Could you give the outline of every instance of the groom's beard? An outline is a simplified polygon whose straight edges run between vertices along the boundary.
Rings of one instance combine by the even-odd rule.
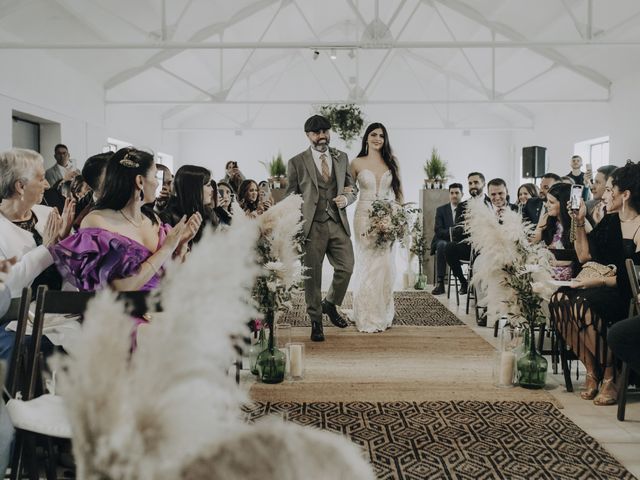
[[[324,153],[328,150],[329,146],[329,140],[324,140],[324,139],[318,142],[312,142],[312,148],[317,151],[323,153]]]

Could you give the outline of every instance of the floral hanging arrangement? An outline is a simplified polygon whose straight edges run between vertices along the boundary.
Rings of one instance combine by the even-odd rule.
[[[359,106],[352,104],[334,105],[329,105],[320,106],[319,113],[328,119],[332,126],[332,130],[337,133],[340,138],[344,140],[347,145],[351,144],[353,140],[360,136],[364,125],[364,120],[362,112]]]

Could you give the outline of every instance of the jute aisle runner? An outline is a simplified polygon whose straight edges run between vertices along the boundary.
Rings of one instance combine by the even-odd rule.
[[[306,342],[306,375],[303,381],[269,385],[255,383],[250,390],[251,404],[246,407],[247,420],[252,421],[269,414],[281,415],[294,422],[343,434],[362,447],[380,479],[483,478],[536,479],[629,479],[633,477],[603,449],[560,412],[556,407],[560,406],[548,392],[527,390],[521,388],[499,389],[492,385],[493,348],[466,326],[395,326],[384,333],[363,335],[352,328],[325,328],[326,341],[322,343],[309,342],[309,327],[293,328],[293,340]]]

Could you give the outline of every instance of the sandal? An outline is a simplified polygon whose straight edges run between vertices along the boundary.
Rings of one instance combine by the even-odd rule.
[[[604,406],[615,405],[617,402],[617,393],[615,383],[613,383],[613,378],[603,379],[602,383],[600,393],[594,398],[593,403],[598,406]],[[604,393],[605,385],[611,385],[611,388],[609,389],[609,393]]]
[[[580,393],[580,397],[585,400],[593,400],[596,396],[598,392],[598,386],[599,382],[595,375],[591,373],[586,373],[585,387],[586,387],[588,380],[591,379],[594,386],[590,388],[585,388],[585,390]]]

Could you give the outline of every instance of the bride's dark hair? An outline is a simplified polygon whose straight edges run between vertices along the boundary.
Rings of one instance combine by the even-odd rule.
[[[368,144],[367,140],[370,133],[376,129],[382,129],[384,141],[381,153],[384,162],[391,172],[392,178],[391,186],[395,194],[396,200],[400,201],[403,197],[403,194],[398,170],[398,166],[396,158],[393,154],[385,126],[381,123],[376,122],[370,124],[367,128],[363,136],[361,149],[357,157],[363,157],[368,155]]]

